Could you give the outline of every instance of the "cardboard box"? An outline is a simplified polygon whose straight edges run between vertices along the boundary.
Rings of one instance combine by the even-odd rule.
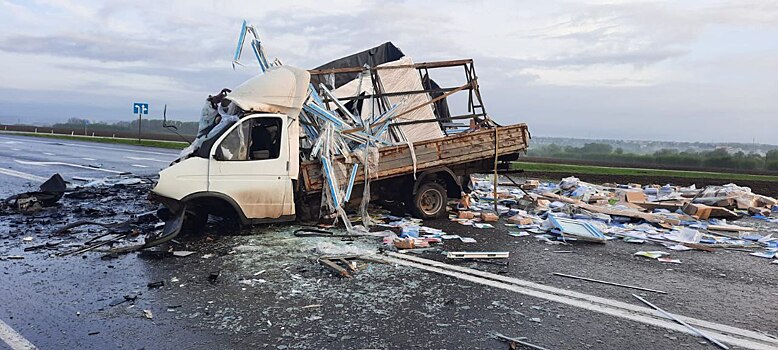
[[[461,197],[459,205],[464,208],[470,208],[471,204],[470,198],[469,194],[462,193],[462,197]]]
[[[624,200],[629,203],[645,202],[647,199],[646,195],[641,191],[625,191],[624,194]]]
[[[533,190],[538,188],[540,184],[541,183],[537,180],[527,180],[523,183],[525,184],[520,185],[520,188],[524,190]]]
[[[533,224],[533,222],[531,218],[522,216],[520,215],[516,215],[507,219],[508,222],[511,223],[519,225],[529,225]]]
[[[423,240],[419,240],[412,238],[407,238],[403,239],[395,239],[393,243],[396,248],[401,249],[405,249],[424,248],[429,247],[429,243]]]
[[[468,211],[459,211],[458,214],[458,218],[463,219],[473,219],[475,216],[476,215],[472,212]]]
[[[684,213],[691,215],[700,220],[706,220],[709,218],[713,208],[707,205],[690,203],[690,204],[684,207]]]
[[[484,212],[482,213],[481,214],[481,218],[483,222],[493,222],[498,221],[499,218],[496,214],[488,212]]]

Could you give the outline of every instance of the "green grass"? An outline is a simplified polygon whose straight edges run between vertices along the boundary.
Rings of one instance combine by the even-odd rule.
[[[88,137],[38,133],[14,132],[13,135],[20,135],[56,139],[93,142],[115,144],[122,144],[140,146],[174,149],[180,150],[189,145],[183,142],[169,141],[141,140],[140,144],[137,140],[122,138],[98,137]]]
[[[513,162],[513,168],[527,171],[560,173],[573,176],[577,174],[607,175],[626,176],[661,176],[686,178],[709,179],[737,181],[739,180],[750,181],[778,181],[778,176],[712,172],[698,171],[665,170],[659,169],[628,168],[578,165],[524,162]]]

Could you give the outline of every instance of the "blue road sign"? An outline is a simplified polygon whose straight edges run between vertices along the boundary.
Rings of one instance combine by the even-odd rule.
[[[134,103],[133,106],[133,113],[136,114],[148,114],[148,103]]]

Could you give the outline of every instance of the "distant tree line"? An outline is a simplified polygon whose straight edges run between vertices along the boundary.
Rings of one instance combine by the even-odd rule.
[[[632,153],[626,153],[620,148],[614,149],[611,145],[602,143],[587,143],[580,147],[567,146],[563,147],[553,143],[536,148],[530,148],[528,155],[539,157],[586,160],[635,164],[651,164],[700,168],[715,168],[753,170],[778,170],[778,150],[768,151],[764,156],[754,153],[747,154],[741,151],[730,153],[724,148],[718,148],[713,150],[696,152],[691,150],[681,151],[674,149],[662,149],[650,154],[643,155]]]
[[[67,122],[54,124],[53,128],[63,128],[77,130],[95,131],[118,132],[137,132],[138,128],[138,120],[128,121],[122,121],[114,123],[98,122],[91,122],[85,119],[77,118],[70,118]],[[159,119],[143,119],[142,124],[142,129],[144,133],[164,134],[171,132],[163,127],[163,120]],[[189,136],[196,135],[198,127],[198,122],[192,122],[172,121],[168,120],[166,125],[174,125],[177,129],[176,131],[180,134]]]

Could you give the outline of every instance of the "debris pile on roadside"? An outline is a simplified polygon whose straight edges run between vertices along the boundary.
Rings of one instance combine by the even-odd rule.
[[[747,216],[760,221],[778,231],[778,201],[770,197],[753,193],[749,188],[730,184],[699,189],[694,186],[684,187],[668,185],[612,184],[599,185],[585,182],[573,177],[564,178],[558,183],[541,182],[537,180],[527,180],[523,183],[500,184],[497,188],[488,178],[473,176],[471,180],[472,190],[465,198],[454,205],[455,213],[450,215],[450,220],[482,229],[487,223],[495,224],[498,214],[514,236],[528,236],[533,233],[537,239],[552,244],[567,244],[578,241],[604,243],[615,239],[634,244],[652,243],[672,251],[730,249],[747,251],[755,256],[767,258],[778,257],[778,236],[757,234],[763,229],[744,225],[736,225],[731,222]],[[634,255],[680,264],[678,259],[670,258],[667,251],[644,249]]]
[[[14,195],[3,201],[2,215],[4,219],[0,224],[0,258],[24,258],[26,254],[43,253],[53,256],[73,255],[92,250],[110,253],[144,245],[141,233],[158,231],[161,225],[155,214],[156,207],[146,199],[151,183],[150,179],[128,176],[117,176],[100,179],[86,179],[81,183],[67,183],[56,173],[36,191]]]
[[[39,186],[39,191],[33,191],[19,194],[6,198],[0,205],[0,213],[8,211],[9,212],[34,213],[43,209],[55,206],[57,202],[61,199],[67,189],[67,185],[63,178],[57,173],[50,177],[49,179]]]

